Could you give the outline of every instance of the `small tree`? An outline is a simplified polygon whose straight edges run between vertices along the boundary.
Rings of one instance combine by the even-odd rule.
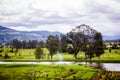
[[[35,51],[35,55],[36,59],[38,59],[42,58],[43,51],[41,47],[39,46],[41,45],[37,45]]]
[[[9,50],[6,48],[4,48],[2,53],[3,53],[5,59],[10,58],[9,54],[8,56]]]

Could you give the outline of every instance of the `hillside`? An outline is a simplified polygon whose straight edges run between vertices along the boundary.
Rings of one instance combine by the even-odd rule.
[[[58,32],[43,31],[28,31],[30,32],[26,31],[19,31],[12,29],[1,26],[0,27],[0,43],[5,43],[9,42],[13,39],[26,40],[43,40],[48,39],[46,38],[50,35],[59,35],[63,33]]]
[[[20,31],[8,28],[4,27],[0,25],[0,43],[5,43],[9,42],[13,39],[26,40],[43,40],[48,39],[46,38],[50,35],[57,35],[64,34],[60,32],[56,32],[44,31]],[[110,37],[112,36],[107,36],[103,35],[103,40],[120,40],[120,37],[118,36],[114,36]]]

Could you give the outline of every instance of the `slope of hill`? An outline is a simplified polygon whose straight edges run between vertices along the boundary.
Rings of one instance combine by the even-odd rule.
[[[9,42],[13,39],[26,40],[43,40],[48,39],[46,38],[50,35],[59,35],[63,33],[58,32],[43,31],[28,31],[30,32],[26,31],[19,31],[12,29],[1,26],[0,27],[0,43],[5,43]]]

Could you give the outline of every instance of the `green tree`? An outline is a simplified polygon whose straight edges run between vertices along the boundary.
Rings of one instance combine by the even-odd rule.
[[[45,42],[42,40],[40,40],[38,44],[43,48],[44,46],[45,48]]]
[[[0,57],[2,57],[3,48],[0,48]]]
[[[77,26],[74,30],[73,28],[71,32],[67,34],[70,39],[71,43],[73,48],[70,49],[74,49],[70,51],[74,52],[75,59],[76,57],[77,59],[77,55],[79,52],[80,51],[86,52],[85,53],[86,60],[87,58],[91,59],[91,58],[95,56],[93,55],[100,56],[103,52],[103,48],[102,37],[101,33],[100,33],[93,29],[89,26],[84,24],[83,24],[79,26]]]
[[[79,51],[84,51],[85,53],[85,55],[89,55],[89,51],[88,53],[89,50],[86,50],[91,48],[89,47],[88,49],[87,46],[88,45],[92,42],[93,39],[92,36],[96,31],[91,28],[90,27],[90,26],[83,24],[79,26],[78,25],[75,29],[71,29],[73,30],[69,33],[68,34],[68,35],[72,42],[74,54],[75,58],[77,58],[77,55]]]
[[[67,52],[68,43],[67,42],[67,36],[65,35],[61,35],[61,51],[63,52]]]
[[[9,54],[8,56],[9,50],[8,48],[3,48],[3,50],[2,54],[3,54],[5,59],[10,58]]]
[[[60,45],[59,44],[59,40],[58,36],[49,35],[46,41],[46,46],[47,48],[50,52],[51,60],[53,56],[59,49]]]
[[[18,51],[22,46],[22,42],[16,39],[13,39],[11,43],[12,43],[12,47],[15,48],[16,48],[15,53],[16,56],[18,52]]]
[[[101,56],[104,52],[104,46],[101,33],[97,32],[94,36],[95,41],[94,44],[95,55],[98,57],[100,57],[100,54]]]
[[[30,49],[31,47],[32,49],[35,48],[38,43],[38,41],[36,40],[29,40],[28,44]]]
[[[35,51],[35,55],[36,59],[38,59],[42,58],[43,51],[41,47],[39,46],[41,45],[37,45]]]

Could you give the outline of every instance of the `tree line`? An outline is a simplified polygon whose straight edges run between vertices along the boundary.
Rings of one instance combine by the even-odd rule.
[[[61,35],[60,39],[58,36],[51,36],[51,35],[47,38],[46,42],[46,46],[50,52],[51,59],[55,52],[56,53],[57,51],[66,52],[67,52],[74,55],[74,56],[77,60],[77,56],[80,51],[83,52],[85,52],[85,56],[87,60],[88,58],[90,59],[95,56],[100,57],[100,55],[104,53],[104,47],[102,38],[102,34],[99,32],[98,32],[90,27],[90,26],[83,24],[79,26],[78,26],[74,29],[68,33],[64,35]]]
[[[53,55],[58,52],[65,53],[63,52],[68,52],[69,54],[73,54],[76,59],[79,57],[77,56],[80,51],[85,53],[85,58],[87,59],[89,59],[87,58],[92,59],[92,57],[96,57],[94,56],[100,57],[100,55],[104,53],[104,47],[102,38],[102,34],[99,32],[93,29],[88,25],[83,24],[76,27],[76,28],[71,30],[69,33],[65,34],[61,34],[60,36],[56,35],[57,36],[51,35],[49,35],[47,39],[45,40],[47,41],[40,41],[34,40],[24,41],[24,40],[22,41],[15,39],[12,40],[10,44],[11,46],[11,48],[16,48],[16,52],[17,51],[22,48],[22,49],[35,48],[35,55],[37,59],[40,59],[42,54],[43,54],[42,48],[44,48],[44,47],[48,49],[50,53],[51,58],[52,60]]]

